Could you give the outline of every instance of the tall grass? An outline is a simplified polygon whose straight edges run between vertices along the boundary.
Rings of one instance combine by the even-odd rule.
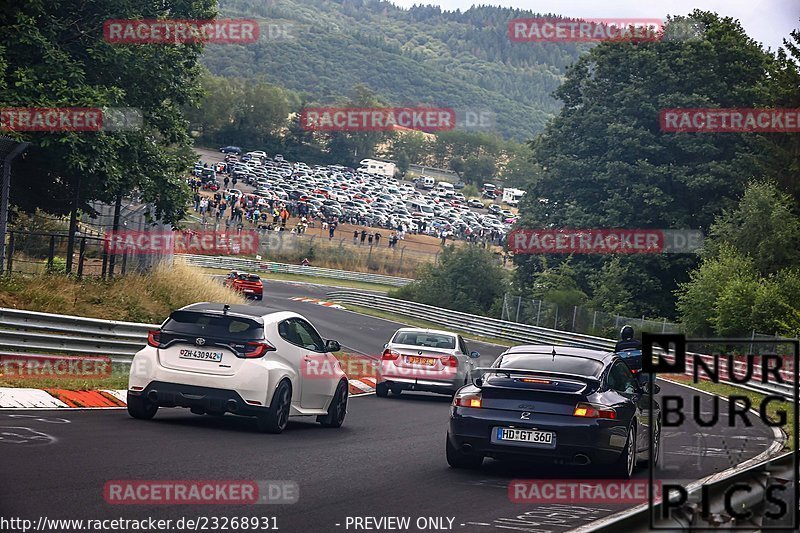
[[[159,323],[173,310],[192,303],[203,301],[231,303],[245,303],[244,297],[225,287],[215,279],[190,266],[177,263],[173,265],[159,265],[152,272],[144,274],[132,274],[106,281],[95,278],[85,278],[81,280],[56,274],[20,275],[0,279],[0,306],[44,312],[76,315],[117,320]]]

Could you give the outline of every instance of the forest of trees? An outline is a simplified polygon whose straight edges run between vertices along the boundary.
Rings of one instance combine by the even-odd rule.
[[[223,15],[253,17],[287,28],[288,38],[262,38],[256,45],[240,46],[209,45],[202,61],[212,73],[227,78],[263,79],[267,82],[296,92],[325,105],[349,95],[355,85],[364,84],[388,102],[397,105],[433,105],[461,110],[490,108],[497,115],[497,133],[523,142],[542,130],[547,120],[558,111],[559,103],[551,95],[561,82],[567,66],[574,62],[587,45],[511,42],[507,35],[507,22],[516,17],[535,16],[532,12],[496,7],[477,7],[464,12],[442,12],[439,7],[417,6],[405,11],[388,3],[369,0],[287,0],[279,2],[264,2],[260,0],[222,0],[220,5]]]

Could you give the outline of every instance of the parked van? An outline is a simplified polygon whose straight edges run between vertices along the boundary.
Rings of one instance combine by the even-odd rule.
[[[435,185],[435,180],[431,177],[422,175],[417,180],[417,187],[423,189],[433,189]]]
[[[439,182],[436,188],[436,192],[443,194],[448,197],[451,197],[455,192],[453,184],[448,182]]]
[[[426,202],[419,200],[414,199],[407,202],[407,206],[409,210],[412,214],[416,212],[421,213],[423,217],[428,218],[432,218],[434,214],[433,208]]]

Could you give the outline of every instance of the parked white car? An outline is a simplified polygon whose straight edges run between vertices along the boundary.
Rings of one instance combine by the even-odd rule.
[[[311,323],[301,315],[290,312],[266,313],[264,307],[213,303],[196,303],[173,312],[157,331],[150,332],[147,346],[135,355],[130,372],[127,396],[129,414],[136,419],[151,419],[161,407],[189,407],[194,414],[222,415],[226,413],[256,417],[261,432],[280,433],[286,428],[289,418],[295,416],[316,416],[316,421],[327,427],[340,427],[345,419],[349,389],[347,378],[336,358],[332,354],[340,349],[339,342],[323,339]]]

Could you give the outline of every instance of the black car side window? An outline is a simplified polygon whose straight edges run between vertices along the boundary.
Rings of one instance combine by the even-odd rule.
[[[611,368],[608,375],[608,388],[624,394],[632,394],[636,392],[635,380],[632,373],[623,362],[617,362]]]

